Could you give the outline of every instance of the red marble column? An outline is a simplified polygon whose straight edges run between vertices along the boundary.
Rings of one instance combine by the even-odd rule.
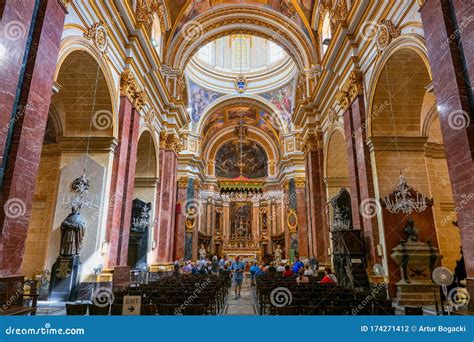
[[[120,258],[117,264],[120,265],[126,265],[128,260],[128,249],[132,211],[132,206],[134,191],[135,177],[137,157],[137,151],[139,134],[140,116],[136,109],[133,109],[130,124],[128,151],[127,150],[128,158],[128,163],[126,164],[124,190],[122,212],[122,219],[120,227],[120,233],[118,247],[119,252],[118,257]]]
[[[0,227],[1,231],[0,242],[0,276],[20,274],[25,241],[26,239],[32,202],[51,97],[54,73],[55,72],[66,9],[56,1],[41,1],[37,11],[33,16],[35,3],[31,1],[9,1],[3,3],[1,17],[1,33],[0,44],[4,50],[1,59],[2,88],[0,92],[0,127],[6,128],[0,135],[0,160],[4,166],[4,176],[2,189],[0,195]],[[10,126],[12,130],[10,146],[6,142]],[[30,26],[35,16],[34,27]],[[20,72],[24,63],[24,73]]]
[[[177,186],[177,158],[175,141],[172,135],[168,135],[163,145],[160,149],[160,154],[163,153],[163,161],[161,173],[160,188],[160,195],[158,205],[159,209],[158,222],[157,249],[157,263],[168,263],[172,262],[174,246],[173,237],[174,237],[176,196]]]
[[[369,149],[366,143],[366,134],[365,125],[366,115],[363,95],[358,95],[351,104],[349,108],[344,114],[344,125],[348,155],[349,174],[353,219],[353,226],[357,229],[363,230],[363,232],[369,264],[375,264],[378,260],[376,247],[379,242],[379,235],[376,215],[361,215],[361,212],[368,208],[373,206],[378,199],[375,198],[372,169]]]
[[[159,183],[157,187],[155,215],[154,231],[153,236],[155,246],[152,252],[152,257],[149,261],[150,264],[157,264],[159,259],[158,250],[159,252],[159,247],[158,243],[159,237],[160,217],[161,211],[161,192],[163,179],[164,163],[165,150],[164,147],[160,147],[159,152]]]
[[[186,229],[186,221],[185,212],[184,212],[187,199],[187,194],[189,178],[183,177],[178,180],[177,200],[175,220],[174,249],[174,259],[177,260],[184,258],[185,239]]]
[[[307,151],[306,160],[307,181],[308,201],[308,226],[311,230],[312,239],[309,243],[310,256],[315,256],[322,265],[331,264],[328,257],[329,235],[328,219],[326,215],[326,188],[323,179],[323,158],[324,154],[322,148],[319,148],[315,137],[312,137],[308,145],[309,150]]]
[[[302,257],[309,257],[309,248],[307,215],[306,200],[305,185],[302,180],[298,181],[297,179],[295,188],[297,203],[297,209],[298,225],[297,230],[298,228],[299,256]]]
[[[114,159],[112,169],[112,177],[110,193],[112,199],[109,205],[107,227],[107,240],[109,243],[108,266],[111,267],[122,265],[126,265],[127,261],[129,227],[131,218],[131,210],[135,172],[136,157],[138,138],[139,115],[134,109],[132,103],[128,97],[122,95],[120,102],[118,122],[119,128],[118,145],[114,152]]]
[[[450,178],[456,207],[457,221],[460,231],[465,264],[468,277],[467,281],[471,294],[474,294],[474,203],[473,199],[467,200],[474,192],[474,165],[473,161],[474,141],[474,127],[472,95],[474,52],[472,44],[474,32],[474,23],[465,24],[469,17],[468,9],[473,7],[469,2],[457,0],[452,1],[452,7],[449,1],[432,1],[427,1],[421,10],[421,14],[430,64],[432,72],[433,86],[437,104]]]

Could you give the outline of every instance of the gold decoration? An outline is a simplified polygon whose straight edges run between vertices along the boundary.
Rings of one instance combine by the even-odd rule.
[[[287,223],[290,234],[294,234],[297,232],[298,222],[298,218],[295,209],[289,209],[287,215]]]
[[[352,71],[348,79],[341,88],[339,92],[336,97],[336,101],[341,107],[344,111],[350,106],[357,96],[363,94],[363,81],[362,74],[358,71]]]
[[[130,70],[125,70],[121,75],[120,86],[120,90],[121,96],[127,96],[137,110],[141,110],[148,98],[146,94],[136,80],[133,74]]]
[[[191,214],[191,217],[187,217],[186,220],[186,231],[189,232],[193,232],[195,225],[195,219],[194,219]]]
[[[397,38],[399,37],[401,33],[400,29],[395,26],[390,20],[385,20],[385,19],[381,21],[381,22],[377,32],[377,45],[379,49],[379,51],[383,51],[390,44],[392,40]]]
[[[295,184],[296,188],[304,188],[305,186],[305,178],[303,177],[296,177],[295,180]]]
[[[84,38],[92,41],[92,42],[97,48],[101,53],[105,54],[107,49],[108,43],[108,36],[107,31],[104,25],[103,21],[99,20],[101,21],[96,22],[88,29],[83,33]]]
[[[181,188],[187,188],[189,181],[189,177],[179,177],[178,180],[178,187]]]
[[[347,7],[346,0],[337,0],[337,2],[334,7],[330,12],[331,22],[334,30],[338,25],[342,24],[344,25],[346,21],[348,15],[348,11]]]

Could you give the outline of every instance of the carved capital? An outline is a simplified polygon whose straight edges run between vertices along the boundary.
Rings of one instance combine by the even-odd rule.
[[[363,80],[362,73],[358,71],[352,71],[347,81],[344,83],[336,97],[336,100],[343,110],[346,110],[350,106],[357,96],[363,94]]]
[[[120,90],[121,96],[125,96],[129,98],[132,103],[137,110],[141,110],[145,103],[147,102],[148,98],[146,94],[136,80],[133,74],[130,70],[125,70],[121,75],[120,86]]]
[[[184,177],[179,177],[178,180],[178,187],[181,188],[187,188],[189,181],[189,177],[183,176]]]

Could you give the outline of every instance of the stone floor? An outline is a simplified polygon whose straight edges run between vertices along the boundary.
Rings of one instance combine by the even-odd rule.
[[[257,310],[255,300],[251,286],[249,278],[245,278],[242,286],[241,293],[241,297],[238,299],[234,299],[235,295],[233,287],[230,289],[227,301],[227,304],[224,310],[224,315],[257,315]]]

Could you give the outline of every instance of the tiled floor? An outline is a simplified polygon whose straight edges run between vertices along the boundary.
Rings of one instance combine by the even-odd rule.
[[[238,299],[234,299],[235,297],[233,286],[230,290],[228,298],[226,307],[224,311],[224,315],[257,315],[257,312],[254,298],[250,283],[250,279],[245,278],[243,283],[241,293],[241,297]]]

